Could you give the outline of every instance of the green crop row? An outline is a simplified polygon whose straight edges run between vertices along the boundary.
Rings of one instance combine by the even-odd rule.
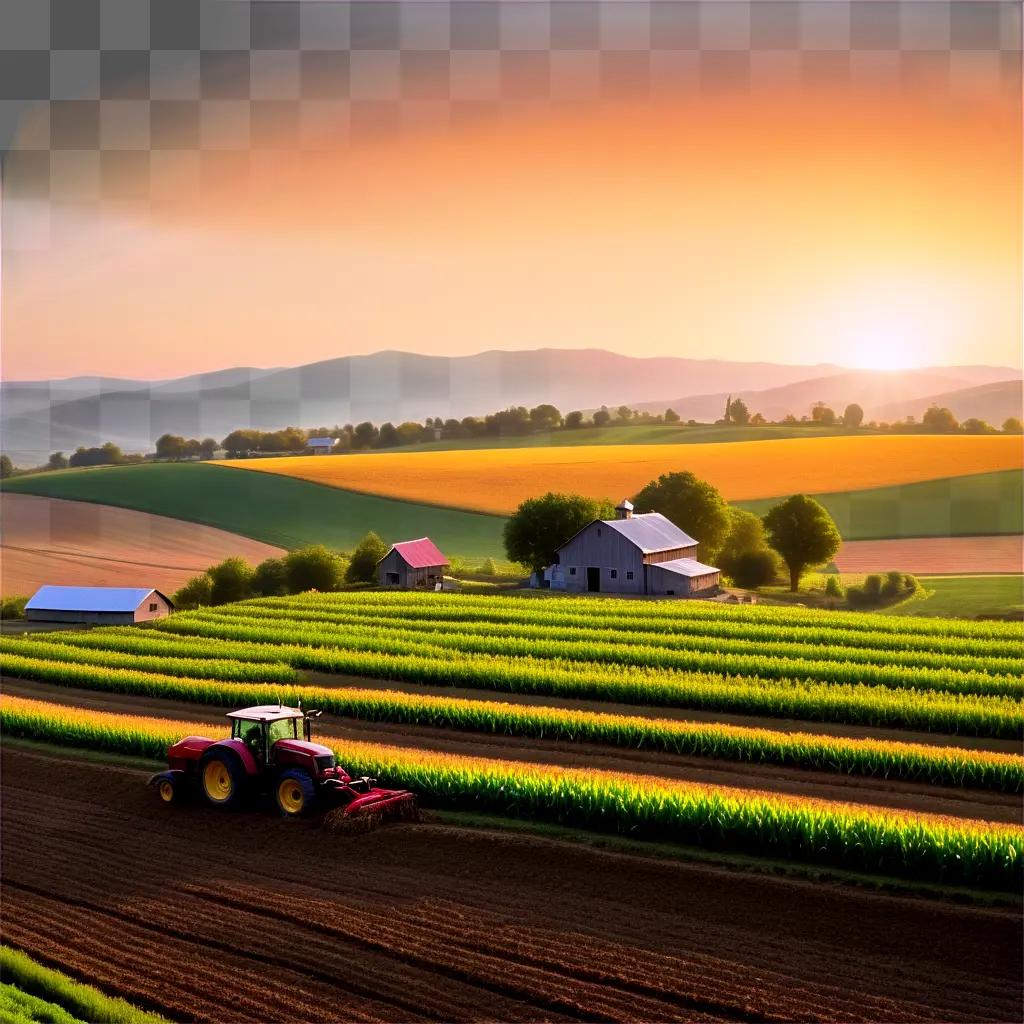
[[[341,626],[285,618],[251,618],[242,614],[242,609],[225,612],[219,610],[183,613],[176,621],[241,623],[297,633],[310,643],[314,635],[335,646],[368,649],[395,654],[418,653],[426,647],[452,652],[629,666],[687,672],[713,672],[739,678],[828,682],[884,686],[895,689],[935,690],[968,694],[1019,697],[1024,695],[1024,677],[1017,675],[996,676],[980,672],[967,672],[952,668],[932,669],[776,657],[759,652],[745,654],[674,649],[579,641],[528,639],[509,636],[503,631],[492,635],[468,634],[453,626],[451,631],[429,633],[416,629],[402,629],[386,621],[370,624]]]
[[[756,640],[756,650],[760,654],[773,657],[939,669],[955,668],[994,675],[1024,675],[1024,657],[994,657],[915,650],[893,650],[890,642],[878,647],[854,647],[831,643],[805,643],[780,638],[776,630]],[[295,621],[344,626],[375,625],[423,632],[494,636],[494,623],[466,618],[448,618],[440,608],[435,615],[407,616],[402,609],[365,609],[343,606],[335,611],[306,610],[300,606],[265,607],[246,602],[218,607],[215,613],[271,620],[285,618]],[[750,639],[721,635],[724,631],[665,634],[621,628],[522,624],[509,620],[501,624],[501,636],[525,639],[554,640],[676,650],[748,654],[755,648]]]
[[[1024,830],[1018,827],[949,819],[687,783],[449,755],[368,744],[331,743],[340,762],[352,773],[376,776],[386,785],[411,789],[425,806],[458,809],[550,822],[579,829],[630,836],[635,839],[693,844],[706,848],[939,883],[1018,892],[1023,882]],[[209,731],[194,723],[171,723],[104,714],[5,697],[0,698],[0,722],[5,734],[133,754],[161,755],[167,745],[188,732]]]
[[[720,636],[761,642],[772,639],[803,643],[904,650],[921,650],[953,656],[961,655],[1020,658],[1021,638],[967,638],[929,634],[896,635],[884,632],[844,629],[837,624],[807,623],[797,624],[748,622],[714,614],[698,617],[691,614],[672,617],[650,615],[647,610],[658,607],[651,603],[628,602],[628,607],[613,612],[604,607],[604,601],[591,600],[588,607],[570,608],[569,601],[500,597],[477,598],[436,595],[438,604],[386,602],[380,605],[354,600],[359,594],[318,595],[322,599],[315,602],[303,595],[296,599],[260,599],[243,605],[287,610],[312,608],[356,610],[377,618],[399,608],[404,617],[417,619],[523,624],[570,627],[585,626],[668,635]],[[846,623],[855,617],[851,612],[840,622]],[[371,594],[378,599],[390,595]],[[727,607],[711,606],[725,611]]]
[[[125,651],[121,645],[115,650],[89,649],[55,642],[48,639],[30,640],[17,637],[0,637],[0,654],[102,666],[115,669],[122,668],[170,675],[191,676],[222,680],[282,682],[298,680],[299,672],[279,659],[264,658],[241,662],[228,656],[190,659],[177,656],[151,656],[136,652]]]
[[[164,1018],[137,1008],[126,1001],[108,996],[94,988],[74,980],[62,973],[44,966],[22,952],[0,944],[0,975],[4,984],[0,985],[0,1020],[16,1022],[49,1022],[53,1024],[79,1024],[86,1021],[95,1024],[167,1024]]]
[[[618,747],[845,773],[1020,792],[1024,787],[1024,758],[1012,755],[864,739],[847,739],[811,734],[607,714],[573,710],[382,691],[215,681],[126,671],[109,672],[98,669],[73,673],[74,685],[96,690],[224,706],[251,706],[281,701],[353,719],[562,741],[599,743]],[[21,671],[31,678],[60,676],[60,664],[21,665]]]
[[[895,690],[879,686],[742,679],[711,673],[688,673],[529,658],[463,654],[424,646],[415,654],[381,653],[376,642],[364,644],[370,649],[357,650],[358,639],[343,648],[312,649],[312,644],[326,642],[323,630],[312,630],[309,637],[294,629],[274,630],[265,625],[207,621],[173,616],[160,622],[161,631],[217,639],[310,645],[303,656],[304,666],[347,675],[449,686],[465,686],[499,691],[661,706],[685,707],[777,717],[839,722],[1009,738],[1020,736],[1024,722],[1024,706],[1007,697],[984,697],[935,691]]]
[[[596,615],[613,617],[642,615],[646,620],[672,623],[687,620],[708,620],[767,625],[773,628],[786,627],[837,628],[852,632],[860,631],[884,633],[896,637],[913,636],[1018,641],[1022,634],[1019,623],[940,619],[918,619],[911,621],[882,614],[761,605],[732,606],[700,601],[644,602],[640,611],[635,600],[607,597],[552,595],[548,592],[535,592],[527,595],[501,595],[496,599],[503,604],[544,608],[564,614],[588,617]],[[361,593],[306,593],[286,598],[258,598],[253,603],[272,605],[280,602],[328,607],[339,604],[361,604],[369,607],[432,606],[489,607],[496,601],[492,595],[418,593],[369,591]]]

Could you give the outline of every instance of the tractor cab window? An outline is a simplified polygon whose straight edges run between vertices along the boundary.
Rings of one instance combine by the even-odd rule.
[[[270,723],[269,728],[269,742],[272,744],[281,739],[299,739],[296,726],[298,720],[293,718],[275,721]]]
[[[259,722],[236,719],[233,721],[232,736],[243,740],[257,759],[262,758],[264,753],[264,725]]]

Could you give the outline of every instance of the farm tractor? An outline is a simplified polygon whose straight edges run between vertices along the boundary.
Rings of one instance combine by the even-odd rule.
[[[415,798],[411,792],[377,788],[373,779],[351,777],[336,763],[332,750],[311,740],[312,722],[321,712],[277,706],[255,706],[227,714],[233,725],[230,738],[215,741],[204,737],[188,736],[169,747],[168,768],[149,779],[163,801],[173,803],[197,787],[211,805],[222,808],[235,807],[248,795],[272,795],[284,817],[296,817],[308,813],[319,805],[333,806],[343,819],[370,818],[378,821],[415,817]]]

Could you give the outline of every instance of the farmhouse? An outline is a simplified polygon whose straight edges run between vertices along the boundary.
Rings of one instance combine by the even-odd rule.
[[[27,620],[113,625],[131,624],[161,618],[173,611],[173,603],[160,591],[150,588],[82,587],[44,585],[26,603],[25,616]]]
[[[632,503],[624,500],[616,509],[616,520],[596,520],[584,528],[559,548],[556,563],[545,572],[552,589],[609,593],[678,596],[706,596],[715,592],[720,583],[720,570],[697,561],[698,542],[659,513],[634,514]]]
[[[313,454],[321,454],[326,455],[332,453],[338,443],[337,439],[332,437],[314,437],[307,440],[306,447]]]
[[[435,588],[443,582],[444,571],[450,563],[428,537],[415,540],[395,543],[388,552],[377,564],[378,579],[382,586],[409,588],[422,587]]]

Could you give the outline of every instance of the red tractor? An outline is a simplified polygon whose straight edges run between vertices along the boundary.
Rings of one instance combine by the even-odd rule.
[[[370,778],[353,779],[338,765],[330,748],[311,741],[311,720],[320,716],[318,711],[307,712],[278,705],[252,707],[228,713],[232,723],[231,738],[215,741],[205,737],[187,736],[170,747],[168,753],[169,769],[150,778],[163,802],[174,802],[196,786],[211,805],[223,808],[235,806],[248,794],[273,794],[282,815],[293,817],[308,813],[321,802],[343,807],[343,816],[371,815],[383,817],[400,817],[414,812],[415,798],[411,792],[377,788]]]

